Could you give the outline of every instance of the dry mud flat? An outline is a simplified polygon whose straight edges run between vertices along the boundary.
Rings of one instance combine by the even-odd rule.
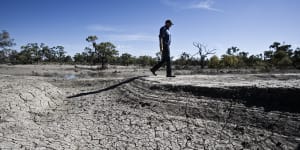
[[[211,76],[204,75],[186,76],[179,76],[175,78],[167,79],[161,76],[155,77],[119,78],[108,77],[100,78],[83,78],[68,80],[61,78],[29,76],[22,76],[0,75],[0,149],[150,149],[256,149],[299,149],[300,135],[300,122],[299,101],[300,75],[296,74],[276,75],[233,75]]]

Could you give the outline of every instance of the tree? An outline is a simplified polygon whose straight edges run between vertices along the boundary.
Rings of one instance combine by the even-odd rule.
[[[0,50],[1,50],[11,47],[15,45],[14,40],[15,39],[11,39],[10,36],[10,35],[7,31],[3,30],[1,34],[0,32]]]
[[[64,47],[62,46],[55,46],[51,48],[49,48],[46,44],[42,43],[41,44],[35,43],[28,43],[27,45],[21,46],[21,50],[20,53],[17,54],[17,61],[20,63],[27,64],[31,64],[45,62],[49,62],[47,63],[54,62],[58,62],[62,64],[66,60],[65,57],[66,52],[64,51]],[[70,60],[69,58],[68,61]]]
[[[80,53],[76,53],[73,58],[76,65],[77,64],[84,64],[85,62],[85,57],[84,59],[85,56]]]
[[[292,57],[294,67],[300,69],[300,48],[298,48],[300,47],[296,48]]]
[[[280,51],[275,52],[274,56],[274,60],[273,63],[278,66],[282,67],[286,67],[292,64],[292,62],[288,55],[288,53],[282,50],[278,50]]]
[[[72,64],[73,62],[73,60],[71,56],[69,55],[67,55],[64,59],[64,61],[63,62],[68,64]]]
[[[8,58],[9,62],[13,64],[17,64],[18,62],[17,58],[18,54],[19,53],[15,50],[12,50]]]
[[[33,56],[34,56],[32,49],[32,45],[30,42],[29,44],[22,46],[21,47],[21,51],[18,55],[17,57],[18,61],[22,64],[33,64],[34,62]]]
[[[277,51],[283,51],[287,53],[288,55],[288,57],[292,57],[293,53],[293,50],[291,49],[291,45],[283,45],[279,46]]]
[[[128,66],[131,62],[132,64],[132,58],[131,54],[125,53],[123,54],[122,54],[120,58],[121,64],[121,65],[125,65]]]
[[[21,46],[21,52],[19,54],[18,58],[19,58],[21,63],[28,64],[39,63],[41,59],[41,57],[39,51],[39,47],[37,43],[28,43],[27,45],[23,46]]]
[[[29,53],[31,54],[32,63],[37,63],[37,64],[41,62],[42,60],[42,55],[39,44],[37,43],[30,43],[28,44],[24,47],[28,52]]]
[[[289,65],[287,64],[291,61],[289,60],[288,60],[291,56],[292,55],[290,51],[290,49],[291,45],[280,45],[280,43],[276,43],[276,50],[273,57],[274,57],[274,63],[277,65],[283,66],[285,65]]]
[[[51,50],[50,48],[43,43],[41,43],[40,46],[40,52],[41,58],[43,62],[54,62],[55,60],[54,61],[55,56],[52,55]]]
[[[84,52],[81,53],[81,54],[84,60],[83,61],[84,64],[88,64],[89,63],[88,58],[88,53]]]
[[[13,50],[11,49],[9,49],[15,45],[14,40],[15,39],[11,39],[9,33],[7,31],[3,30],[0,34],[0,63],[7,63],[9,62],[9,58],[10,56],[13,52]]]
[[[267,61],[272,59],[274,54],[275,53],[271,50],[266,50],[268,51],[264,51],[264,60]]]
[[[215,55],[211,57],[209,63],[209,68],[218,68],[219,66],[220,61],[218,57],[218,56]]]
[[[239,51],[240,49],[237,47],[233,46],[230,48],[228,48],[226,53],[229,55],[233,55]]]
[[[95,58],[94,60],[94,56],[97,52],[97,46],[96,41],[98,38],[98,37],[94,35],[95,36],[88,36],[86,39],[87,42],[91,42],[94,49],[94,52],[91,51],[93,50],[87,47],[86,50],[90,52],[87,53],[90,54],[90,58],[91,64],[95,65],[96,63],[95,59],[96,60]],[[99,57],[101,56],[98,56],[98,60],[99,62]]]
[[[289,57],[284,57],[278,61],[277,64],[279,67],[287,67],[291,65],[293,63]]]
[[[98,38],[98,37],[94,35],[95,36],[88,36],[86,39],[87,42],[92,42],[94,48],[95,46],[96,48],[96,41]]]
[[[9,59],[10,55],[12,54],[13,50],[9,48],[5,48],[2,50],[0,50],[0,63],[9,63],[10,62]]]
[[[246,52],[242,51],[241,53],[240,51],[236,57],[238,58],[238,67],[246,67],[248,64],[249,66],[248,55],[250,53]]]
[[[87,47],[85,47],[84,52],[86,55],[85,54],[86,58],[84,58],[88,61],[86,62],[90,64],[90,65],[95,64],[96,61],[94,53],[95,55],[95,53],[91,48]]]
[[[215,51],[217,50],[213,49],[211,50],[207,48],[208,47],[204,45],[199,43],[194,42],[193,44],[197,49],[198,47],[198,53],[200,56],[200,61],[201,69],[203,69],[205,65],[205,60],[207,56],[211,54],[215,54]]]
[[[96,46],[96,53],[98,57],[98,59],[101,63],[101,68],[103,69],[107,68],[105,66],[109,61],[110,60],[114,57],[118,55],[118,51],[117,51],[115,46],[112,43],[108,42],[103,42],[97,45]]]
[[[185,66],[189,65],[190,58],[190,54],[189,54],[185,52],[183,52],[180,56],[180,58],[176,60],[177,64],[182,65],[180,66]]]
[[[145,66],[154,65],[156,62],[155,58],[153,58],[150,56],[139,56],[141,57],[137,58],[137,63],[142,66],[144,67]]]
[[[61,65],[64,61],[66,56],[65,57],[66,52],[67,51],[65,51],[63,46],[56,46],[51,48],[52,50],[53,55],[52,53],[53,56],[55,53],[56,59],[56,61],[60,63]]]
[[[262,59],[261,55],[251,55],[248,59],[248,63],[247,61],[248,66],[253,66],[251,67],[255,66],[260,65],[262,61]]]
[[[294,64],[292,60],[293,54],[294,54],[292,48],[291,50],[291,45],[286,44],[282,44],[278,42],[273,42],[273,44],[269,46],[269,48],[274,50],[273,52],[272,50],[266,51],[264,53],[264,60],[268,62],[269,64],[281,67],[286,67],[292,64]]]
[[[222,55],[222,57],[220,63],[222,66],[227,67],[237,67],[238,63],[238,58],[236,56],[230,55]]]
[[[270,49],[274,49],[276,52],[278,50],[280,43],[278,42],[273,42],[273,44],[269,46]]]

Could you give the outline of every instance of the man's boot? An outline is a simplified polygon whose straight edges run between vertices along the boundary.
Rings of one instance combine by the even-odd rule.
[[[158,76],[157,75],[153,69],[150,69],[150,70],[154,76]]]

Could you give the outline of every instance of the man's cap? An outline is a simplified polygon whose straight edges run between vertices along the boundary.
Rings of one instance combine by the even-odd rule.
[[[172,25],[174,25],[172,21],[168,19],[168,20],[165,21],[166,24],[169,23]]]

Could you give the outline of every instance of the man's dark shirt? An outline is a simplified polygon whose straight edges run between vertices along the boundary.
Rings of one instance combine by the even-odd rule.
[[[171,42],[171,36],[169,30],[166,26],[164,26],[160,28],[160,32],[159,37],[160,41],[162,38],[163,46],[170,46]]]

